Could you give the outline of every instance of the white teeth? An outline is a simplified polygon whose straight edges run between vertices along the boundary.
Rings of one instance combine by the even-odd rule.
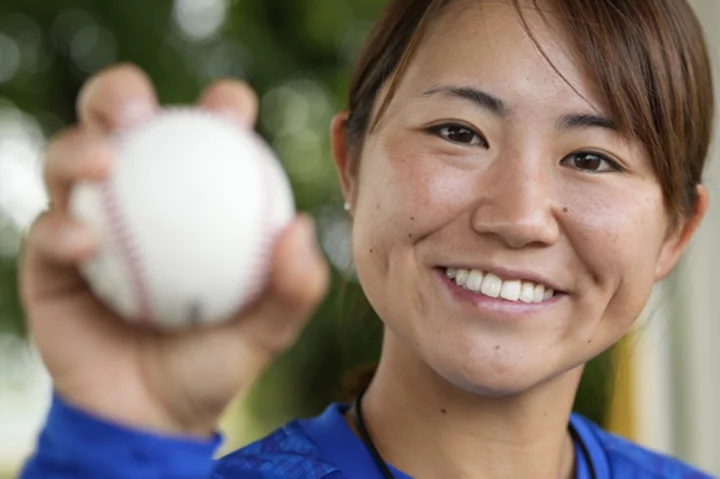
[[[533,302],[536,303],[542,302],[544,300],[545,288],[543,285],[536,285],[534,289],[533,298]]]
[[[462,269],[457,271],[455,278],[455,282],[461,287],[465,287],[469,276],[469,271],[467,270]]]
[[[522,285],[520,294],[519,298],[522,302],[529,303],[533,302],[535,286],[533,283],[527,282],[523,282]]]
[[[511,281],[505,281],[502,285],[500,296],[501,297],[510,301],[518,301],[520,296],[521,290],[521,281],[515,280]]]
[[[488,274],[483,281],[481,291],[484,295],[494,298],[499,298],[502,287],[502,280],[498,277],[492,274]]]
[[[473,269],[473,270],[449,268],[445,270],[447,277],[453,280],[457,285],[474,292],[479,293],[492,298],[500,298],[514,302],[521,301],[525,303],[540,303],[546,301],[554,296],[554,290],[543,285],[533,283],[528,281],[512,280],[504,281],[496,275],[490,273],[486,274],[481,271]]]
[[[477,270],[471,270],[466,283],[465,287],[470,290],[476,292],[480,292],[484,277],[483,273]]]

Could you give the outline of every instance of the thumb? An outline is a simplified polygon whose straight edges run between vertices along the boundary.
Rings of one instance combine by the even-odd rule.
[[[302,215],[280,236],[276,246],[272,264],[268,291],[251,310],[244,314],[245,318],[240,321],[243,335],[264,353],[272,356],[292,346],[303,327],[326,293],[329,278],[328,267],[318,248],[314,225],[310,217]]]

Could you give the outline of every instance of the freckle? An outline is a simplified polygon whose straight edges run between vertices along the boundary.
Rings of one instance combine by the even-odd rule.
[[[377,209],[379,210],[380,208],[380,203],[377,203],[376,208]]]
[[[446,414],[446,412],[447,412],[445,408],[442,408],[441,411],[442,414]]]
[[[411,219],[411,221],[415,221],[415,217],[413,216],[409,219]]]
[[[408,238],[412,238],[413,237],[412,233],[409,233],[408,236]]]
[[[568,207],[564,207],[563,210],[564,213],[568,213],[569,212],[569,208]]]
[[[501,345],[496,345],[495,348],[496,351],[499,351],[501,347],[499,346]]]
[[[370,254],[373,254],[374,253],[374,249],[372,248],[370,248],[369,251]]]
[[[588,344],[591,344],[592,342],[591,338],[589,341],[588,339]]]

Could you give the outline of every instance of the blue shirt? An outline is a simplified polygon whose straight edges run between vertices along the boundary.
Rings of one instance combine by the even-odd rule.
[[[368,452],[343,419],[348,405],[333,403],[318,417],[291,421],[265,438],[215,461],[211,458],[220,444],[220,436],[205,441],[170,437],[134,430],[100,420],[72,407],[55,397],[45,426],[39,438],[36,453],[27,463],[19,479],[331,479],[383,479]],[[575,414],[570,417],[569,427],[575,439],[577,479],[682,479],[708,479],[712,478],[676,460],[647,450],[603,431],[589,420]],[[390,466],[391,470],[397,479],[413,479],[406,474]]]

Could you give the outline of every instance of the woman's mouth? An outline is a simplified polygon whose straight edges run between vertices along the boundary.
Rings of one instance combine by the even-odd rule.
[[[510,302],[532,304],[544,303],[552,299],[557,294],[555,290],[545,285],[528,280],[510,279],[503,279],[494,274],[474,269],[443,268],[445,275],[456,285],[473,293],[495,299],[501,299]]]

